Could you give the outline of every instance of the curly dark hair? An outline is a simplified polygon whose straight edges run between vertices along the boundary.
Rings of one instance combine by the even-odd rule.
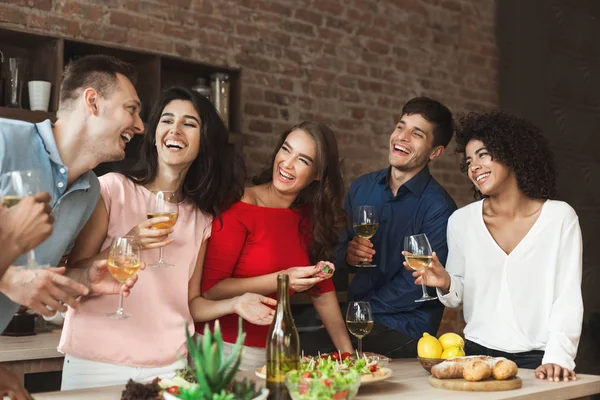
[[[149,117],[140,151],[140,156],[136,164],[123,174],[135,183],[141,185],[153,182],[158,172],[158,156],[155,144],[155,133],[164,109],[169,103],[175,100],[184,100],[192,103],[201,120],[200,145],[198,154],[188,171],[183,183],[182,189],[184,197],[189,199],[202,211],[207,214],[220,219],[220,214],[241,198],[243,194],[245,177],[245,166],[241,159],[228,144],[229,133],[213,104],[202,95],[183,87],[172,87],[163,92],[153,107]]]
[[[260,175],[253,178],[251,183],[258,185],[272,181],[275,157],[289,134],[296,130],[301,130],[306,132],[314,139],[317,146],[316,164],[318,169],[318,178],[300,192],[291,207],[305,211],[312,227],[312,244],[309,252],[309,256],[312,263],[320,261],[333,261],[335,248],[339,242],[339,236],[342,228],[347,226],[347,217],[343,208],[343,199],[345,190],[339,160],[339,152],[337,142],[333,131],[323,123],[311,121],[304,121],[283,132],[272,155],[270,165]],[[302,220],[299,229],[303,226]]]
[[[556,196],[556,171],[554,163],[554,155],[549,147],[548,142],[539,129],[531,123],[519,117],[502,112],[496,111],[488,113],[470,113],[461,118],[456,134],[456,153],[462,154],[461,171],[467,174],[466,156],[465,152],[467,144],[472,140],[479,140],[484,143],[493,160],[508,166],[515,172],[518,186],[521,191],[531,198],[548,199]],[[475,197],[479,199],[484,196],[474,187]]]

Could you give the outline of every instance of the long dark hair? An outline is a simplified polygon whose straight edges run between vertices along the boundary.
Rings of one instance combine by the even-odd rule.
[[[271,158],[270,166],[263,171],[260,175],[252,179],[252,183],[257,185],[272,182],[274,162],[277,154],[289,134],[296,130],[301,130],[307,133],[314,139],[317,146],[316,164],[317,168],[317,179],[301,191],[292,205],[292,208],[304,209],[312,227],[312,243],[309,253],[311,262],[315,263],[321,260],[333,261],[335,248],[338,244],[341,229],[346,226],[347,217],[343,209],[344,184],[340,167],[338,146],[334,133],[328,126],[320,122],[304,121],[282,133],[277,146]]]
[[[158,156],[155,144],[156,137],[155,133],[163,111],[168,104],[175,100],[182,100],[191,102],[200,117],[200,143],[198,155],[190,167],[184,179],[182,189],[184,197],[194,202],[200,210],[214,217],[220,217],[220,213],[240,199],[243,194],[245,177],[245,170],[243,162],[235,153],[228,143],[228,131],[215,108],[210,101],[200,94],[182,87],[173,87],[163,92],[151,111],[148,121],[145,135],[141,147],[139,160],[125,175],[137,184],[147,184],[153,182],[157,175],[158,169]]]

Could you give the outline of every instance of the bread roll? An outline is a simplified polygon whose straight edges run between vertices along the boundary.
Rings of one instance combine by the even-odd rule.
[[[493,377],[497,380],[505,380],[516,376],[518,372],[518,368],[515,362],[507,359],[504,359],[497,362],[494,366],[492,373]]]
[[[492,369],[488,362],[484,361],[477,360],[467,364],[463,370],[463,378],[468,381],[474,382],[483,380],[489,378],[492,374]]]
[[[488,363],[492,361],[492,357],[484,356],[467,356],[465,357],[457,357],[445,361],[432,367],[431,372],[432,376],[439,379],[450,379],[463,378],[463,370],[466,365],[475,361],[482,361]]]

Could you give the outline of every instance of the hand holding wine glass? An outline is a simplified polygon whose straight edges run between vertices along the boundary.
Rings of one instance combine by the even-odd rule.
[[[379,222],[374,205],[373,206],[364,205],[356,207],[353,211],[353,227],[356,235],[365,240],[362,241],[362,242],[369,241],[376,233],[379,226]],[[361,243],[361,241],[355,241],[355,246],[348,245],[348,250],[351,259],[362,254],[368,254],[372,252],[366,243]],[[354,265],[358,267],[377,267],[373,264],[365,260],[370,257],[365,256],[362,261]],[[370,247],[372,248],[372,243]]]
[[[422,285],[425,281],[427,286],[440,288],[443,292],[447,292],[451,283],[451,279],[449,274],[439,261],[439,260],[435,252],[432,252],[432,260],[431,267],[419,270],[416,270],[409,265],[406,261],[403,262],[404,266],[407,270],[413,271],[412,276],[415,277],[415,284]],[[402,254],[406,257],[409,253],[403,250]]]
[[[41,192],[41,183],[37,172],[32,170],[26,170],[22,171],[13,171],[5,173],[0,177],[0,192],[3,194],[1,200],[3,207],[11,208],[20,202],[24,197],[35,195]],[[32,248],[27,254],[27,268],[44,268],[49,265],[40,265],[36,259],[34,250]]]
[[[8,246],[9,251],[14,247],[16,252],[13,256],[15,258],[33,249],[47,239],[51,234],[53,230],[53,223],[54,219],[50,214],[51,210],[48,204],[50,197],[47,192],[40,192],[35,195],[24,197],[17,205],[10,208],[0,207],[2,209],[2,222],[6,236],[4,245]]]
[[[128,232],[126,236],[132,236],[137,238],[141,249],[151,249],[163,247],[171,243],[174,239],[169,237],[169,234],[174,232],[174,228],[156,229],[152,227],[171,221],[170,217],[166,216],[164,217],[159,217],[148,219],[134,227]]]
[[[116,237],[113,242],[109,253],[108,262],[108,271],[114,278],[121,283],[127,282],[127,280],[136,276],[141,266],[140,249],[136,239],[131,237]],[[121,291],[119,298],[119,305],[116,311],[106,315],[112,319],[126,319],[132,316],[125,313],[123,307],[123,292]]]
[[[152,224],[151,229],[158,230],[172,229],[176,223],[178,218],[178,209],[177,194],[172,191],[153,191],[149,201],[147,216],[149,220],[158,218],[159,217],[168,218],[162,222],[156,222]],[[150,265],[153,267],[172,267],[173,265],[164,260],[163,252],[164,246],[161,246],[159,252],[159,259],[156,264]]]
[[[350,333],[358,339],[358,351],[360,357],[363,353],[362,346],[362,339],[372,330],[374,323],[372,312],[369,303],[364,301],[353,301],[349,303],[346,315],[346,324]]]
[[[430,267],[432,263],[432,252],[430,244],[426,235],[424,234],[418,234],[405,237],[404,244],[404,250],[403,254],[408,265],[411,269],[420,271]],[[414,302],[420,302],[434,300],[438,297],[433,297],[428,294],[425,286],[425,282],[422,282],[422,297]]]

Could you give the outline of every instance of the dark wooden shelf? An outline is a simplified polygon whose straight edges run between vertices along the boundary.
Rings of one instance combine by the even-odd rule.
[[[54,122],[56,118],[56,114],[52,112],[34,111],[18,108],[0,107],[0,118],[4,118],[20,120],[35,123],[43,121],[49,119]]]

